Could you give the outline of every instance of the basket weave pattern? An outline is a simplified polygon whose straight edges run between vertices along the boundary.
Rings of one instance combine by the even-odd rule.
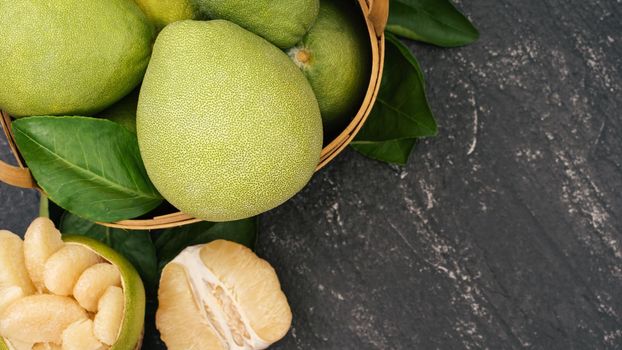
[[[366,16],[366,22],[371,46],[372,58],[372,63],[370,79],[365,97],[359,110],[346,128],[338,136],[322,149],[319,163],[315,171],[325,166],[341,152],[351,142],[365,122],[371,111],[377,96],[380,85],[383,70],[385,45],[383,32],[387,22],[388,16],[389,0],[358,0],[363,12]],[[13,166],[0,160],[0,181],[16,187],[35,189],[41,191],[21,157],[17,148],[10,128],[11,120],[9,115],[0,110],[0,124],[7,137],[8,142],[18,166]],[[144,220],[126,220],[113,223],[99,223],[109,227],[137,230],[158,229],[181,226],[202,221],[200,219],[194,218],[181,212],[177,212]]]

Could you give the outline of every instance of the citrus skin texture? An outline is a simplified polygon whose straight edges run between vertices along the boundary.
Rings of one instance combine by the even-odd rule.
[[[139,92],[140,90],[137,88],[128,95],[113,105],[98,114],[97,117],[105,118],[110,120],[119,124],[129,131],[135,134],[136,132],[136,114]]]
[[[177,21],[189,19],[197,19],[199,16],[198,11],[191,0],[134,0],[140,7],[150,20],[156,27],[158,31],[169,24]]]
[[[0,65],[0,107],[13,116],[50,115],[91,115],[112,104],[130,92],[140,81],[148,63],[151,45],[154,35],[154,29],[136,4],[127,0],[88,1],[74,0],[43,1],[39,0],[0,0],[0,51],[3,55]]]
[[[301,69],[309,81],[317,97],[320,106],[324,127],[324,131],[327,136],[332,136],[341,132],[355,115],[360,107],[369,83],[371,68],[371,51],[369,37],[359,9],[355,7],[354,3],[334,1],[322,1],[318,18],[315,24],[299,43],[288,51],[288,54]]]
[[[156,315],[156,325],[164,342],[169,350],[207,349],[212,350],[252,350],[265,349],[285,336],[291,326],[292,312],[274,269],[268,262],[260,258],[248,248],[236,243],[223,240],[216,240],[207,244],[188,247],[163,268],[158,293],[159,306]]]
[[[240,0],[190,0],[195,2],[201,13],[212,19],[225,19],[235,23],[262,37],[283,49],[291,47],[301,40],[304,35],[311,28],[317,17],[319,9],[319,0],[256,0],[252,1]]]
[[[137,130],[140,149],[149,177],[163,196],[172,204],[185,213],[208,221],[229,221],[250,217],[276,207],[297,193],[309,181],[319,160],[322,143],[322,127],[318,104],[311,88],[301,72],[283,52],[265,40],[228,21],[215,20],[210,22],[192,21],[176,22],[166,27],[157,38],[151,60],[141,88],[137,114]]]

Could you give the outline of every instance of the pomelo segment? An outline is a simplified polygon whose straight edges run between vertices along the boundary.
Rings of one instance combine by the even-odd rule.
[[[11,346],[10,347],[9,350],[29,350],[33,349],[33,343],[31,342],[23,342],[15,340],[7,340],[7,345]],[[1,346],[0,349],[2,349]]]
[[[46,261],[56,252],[61,249],[64,245],[62,240],[60,231],[58,231],[51,220],[47,218],[41,217],[34,220],[28,228],[25,235],[23,245],[24,249],[25,263],[31,279],[38,291],[44,291],[44,266]]]
[[[226,350],[225,346],[217,335],[215,329],[204,319],[207,315],[204,306],[196,303],[185,269],[181,264],[170,263],[163,270],[158,296],[159,306],[156,316],[156,325],[161,334],[162,339],[166,344],[169,350],[203,349],[208,350]]]
[[[52,343],[38,343],[33,346],[32,350],[62,350],[62,346]]]
[[[248,248],[239,244],[223,240],[217,240],[202,247],[200,251],[200,258],[205,265],[221,282],[224,288],[234,293],[237,297],[237,302],[246,315],[252,327],[262,339],[270,343],[274,342],[282,338],[287,332],[291,323],[291,311],[285,295],[282,291],[276,272],[268,262],[260,258]]]
[[[13,303],[19,299],[25,296],[21,288],[16,286],[11,286],[13,287],[8,287],[0,288],[0,314]]]
[[[29,277],[24,260],[23,249],[23,243],[20,237],[9,231],[4,230],[0,230],[0,288],[18,286],[26,296],[34,293],[35,289]]]
[[[220,240],[207,244],[187,248],[163,269],[159,293],[159,306],[156,318],[156,324],[169,349],[205,348],[210,349],[264,349],[284,336],[290,327],[292,316],[287,300],[281,289],[274,269],[265,261],[259,258],[249,249],[237,243]],[[191,335],[201,333],[201,337]]]
[[[72,294],[74,286],[82,273],[89,267],[102,261],[100,257],[92,251],[82,246],[69,244],[65,246],[55,253],[46,261],[44,269],[44,279],[45,287],[52,293],[63,296],[68,296]]]
[[[98,312],[98,302],[108,287],[113,286],[121,287],[121,277],[119,271],[114,265],[107,263],[99,263],[86,269],[79,278],[73,289],[73,296],[83,308],[90,312]]]
[[[63,296],[42,294],[25,297],[13,303],[2,313],[0,321],[0,336],[18,341],[30,343],[48,342],[61,343],[63,330],[72,323],[79,320],[87,319],[88,315],[78,304],[75,300]]]
[[[111,345],[116,342],[123,318],[124,308],[124,296],[122,288],[110,285],[100,299],[98,305],[98,312],[95,316],[94,321],[94,333],[97,339],[106,344]]]
[[[62,350],[104,350],[108,348],[98,340],[94,335],[94,325],[92,320],[87,319],[85,320],[78,321],[72,324],[66,329],[64,331],[62,335]]]

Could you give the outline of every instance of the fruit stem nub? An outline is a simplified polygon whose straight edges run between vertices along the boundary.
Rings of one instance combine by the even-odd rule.
[[[296,60],[301,63],[304,64],[308,63],[310,59],[310,54],[308,50],[304,49],[301,49],[297,51],[295,55]]]

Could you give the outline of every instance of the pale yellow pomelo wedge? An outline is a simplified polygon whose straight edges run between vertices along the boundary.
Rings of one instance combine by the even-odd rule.
[[[77,321],[64,330],[62,336],[62,350],[105,350],[107,347],[98,340],[94,335],[94,325],[92,320],[87,319],[85,320]]]
[[[63,346],[52,343],[38,343],[33,346],[32,350],[62,350],[62,347]]]
[[[159,307],[156,317],[156,324],[168,348],[173,350],[192,349],[264,349],[284,336],[290,327],[292,316],[291,311],[274,270],[266,261],[259,258],[249,249],[239,244],[221,240],[207,244],[187,248],[165,267],[161,278],[159,294]]]
[[[72,295],[73,289],[80,275],[89,267],[102,261],[99,255],[87,248],[79,245],[66,245],[55,253],[46,261],[44,271],[44,279],[45,287],[52,293],[63,296],[68,296]]]
[[[34,346],[35,345],[30,342],[23,342],[15,340],[8,340],[8,345],[9,343],[10,349],[8,350],[32,350]]]
[[[29,295],[34,293],[35,289],[31,281],[26,268],[23,252],[23,242],[20,237],[10,231],[0,230],[0,288],[19,286],[25,295]]]
[[[76,321],[88,318],[87,312],[80,307],[76,301],[68,297],[45,294],[33,295],[22,298],[10,305],[0,316],[0,336],[14,340],[33,343],[46,342],[60,343],[63,330]]]
[[[226,348],[219,338],[214,330],[205,319],[204,306],[196,303],[187,277],[185,268],[181,265],[171,263],[166,266],[162,274],[158,297],[159,307],[156,316],[156,326],[160,330],[162,339],[166,343],[169,350],[201,349],[208,350],[225,350]]]
[[[100,299],[98,305],[98,312],[95,316],[94,321],[94,333],[97,339],[106,344],[111,345],[116,342],[123,318],[124,310],[124,296],[122,288],[110,285]]]
[[[98,312],[98,302],[106,290],[111,286],[121,287],[121,276],[117,267],[108,263],[99,263],[86,269],[79,278],[73,289],[73,296],[83,308],[90,312]]]
[[[25,296],[21,288],[16,286],[6,287],[0,288],[0,314],[13,303],[19,299]]]
[[[44,266],[46,262],[50,257],[64,246],[60,231],[58,231],[51,220],[47,218],[41,217],[34,220],[28,228],[24,237],[24,252],[25,262],[29,275],[37,290],[43,291],[44,287],[43,274],[44,276]]]

